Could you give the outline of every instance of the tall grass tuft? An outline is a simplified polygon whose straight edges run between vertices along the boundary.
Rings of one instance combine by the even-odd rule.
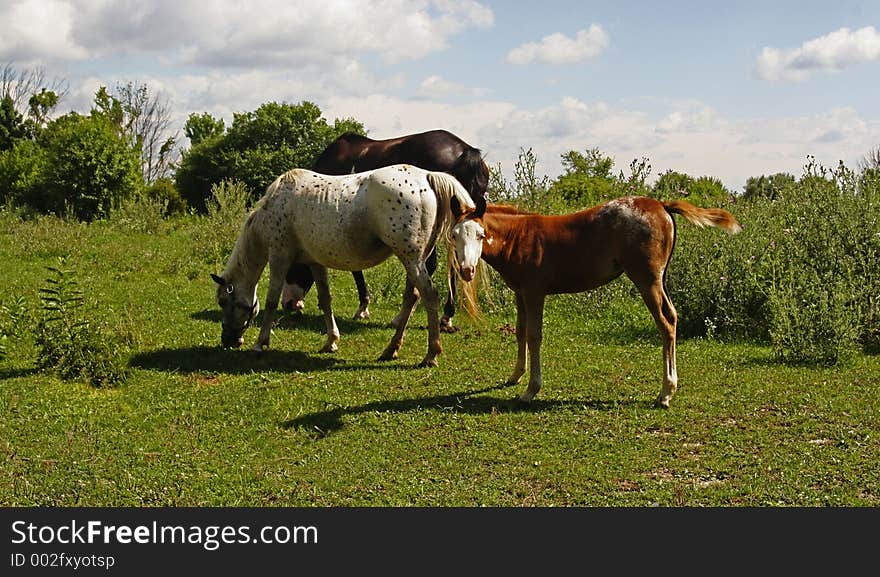
[[[37,347],[37,366],[44,370],[54,370],[63,380],[80,380],[97,387],[115,386],[124,382],[128,373],[120,342],[102,325],[91,322],[83,313],[83,293],[79,288],[73,271],[58,267],[49,267],[50,277],[46,279],[46,285],[39,291],[42,304],[41,317],[35,330],[35,340]]]
[[[242,183],[230,180],[225,180],[211,186],[211,196],[206,203],[207,213],[194,229],[194,248],[200,258],[211,264],[215,270],[221,270],[231,252],[248,212],[250,204],[250,194]]]

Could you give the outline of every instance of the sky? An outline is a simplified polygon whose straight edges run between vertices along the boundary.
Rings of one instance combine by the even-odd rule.
[[[620,1],[330,0],[156,0],[0,0],[0,61],[20,68],[43,68],[49,76],[68,80],[70,89],[58,110],[88,111],[97,87],[141,81],[170,101],[180,142],[188,146],[182,127],[189,113],[208,112],[231,123],[233,113],[252,111],[265,102],[315,102],[328,119],[352,117],[362,122],[372,138],[387,138],[438,128],[449,130],[482,150],[487,162],[510,176],[519,153],[530,148],[539,159],[537,171],[552,178],[561,173],[560,154],[596,148],[615,159],[615,169],[628,173],[629,162],[644,157],[651,162],[653,178],[668,170],[720,178],[730,190],[741,191],[748,177],[787,171],[799,177],[809,154],[829,169],[841,161],[854,168],[880,141],[880,1]]]

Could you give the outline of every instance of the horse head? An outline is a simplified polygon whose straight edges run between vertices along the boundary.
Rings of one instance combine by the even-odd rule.
[[[255,286],[249,292],[244,285],[240,288],[236,286],[232,279],[228,279],[211,273],[211,277],[218,286],[216,297],[217,303],[222,310],[222,323],[221,344],[225,347],[239,347],[244,343],[243,334],[259,312],[259,303]]]
[[[469,282],[474,279],[483,248],[483,242],[491,243],[492,239],[487,236],[481,217],[469,215],[457,222],[450,231],[451,242],[454,253],[454,262],[457,263],[459,274],[464,281]]]

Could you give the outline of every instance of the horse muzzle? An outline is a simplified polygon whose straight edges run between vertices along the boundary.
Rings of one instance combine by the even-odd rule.
[[[472,266],[461,266],[459,270],[460,275],[462,279],[466,282],[472,281],[475,275],[475,271],[476,267]]]
[[[238,348],[244,344],[244,340],[243,333],[239,333],[239,334],[223,332],[221,335],[221,345],[226,348]]]

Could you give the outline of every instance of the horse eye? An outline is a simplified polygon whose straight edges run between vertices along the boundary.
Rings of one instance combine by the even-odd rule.
[[[227,295],[228,294],[232,294],[234,290],[234,286],[230,284],[225,287]]]

